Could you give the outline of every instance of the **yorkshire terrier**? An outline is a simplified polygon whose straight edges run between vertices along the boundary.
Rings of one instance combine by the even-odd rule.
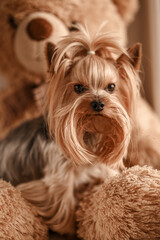
[[[116,174],[119,168],[123,168],[123,158],[125,157],[130,139],[133,124],[137,98],[139,94],[139,79],[138,72],[140,64],[141,54],[141,45],[138,43],[134,45],[127,51],[121,47],[116,38],[109,33],[98,33],[91,37],[85,28],[80,27],[79,31],[75,32],[61,40],[56,47],[51,44],[47,44],[47,60],[49,68],[47,89],[44,98],[44,116],[26,122],[11,132],[5,139],[0,142],[0,177],[10,182],[18,187],[26,199],[37,206],[39,213],[51,229],[60,233],[70,233],[74,232],[74,215],[77,196],[86,186],[103,181],[108,177]]]

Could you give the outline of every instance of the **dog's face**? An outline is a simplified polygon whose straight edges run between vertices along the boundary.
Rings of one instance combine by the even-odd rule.
[[[49,52],[49,60],[51,72],[51,79],[47,94],[46,105],[48,121],[50,132],[54,135],[57,142],[61,147],[65,154],[78,164],[84,164],[89,162],[102,161],[111,164],[119,163],[123,157],[127,149],[130,138],[131,126],[131,119],[133,115],[136,96],[138,92],[137,85],[137,70],[139,66],[140,45],[138,44],[129,50],[128,54],[115,43],[104,37],[98,38],[99,43],[96,45],[96,39],[92,47],[93,51],[89,51],[89,43],[85,42],[83,33],[68,37],[60,42],[53,56],[53,62],[50,58],[51,54],[51,48]],[[117,60],[113,59],[112,54],[116,51],[121,54]]]

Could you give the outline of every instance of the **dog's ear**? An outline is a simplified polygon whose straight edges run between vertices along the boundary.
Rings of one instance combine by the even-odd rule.
[[[49,70],[51,65],[53,54],[54,54],[55,46],[53,43],[49,42],[46,44],[45,52],[47,63],[48,68]]]
[[[131,63],[136,70],[138,71],[140,69],[142,54],[142,45],[141,43],[137,43],[133,45],[132,46],[132,47],[128,49],[128,51],[130,58]]]
[[[126,54],[122,54],[118,59],[117,62],[119,63],[123,61],[123,62],[126,61],[130,62],[136,71],[139,71],[141,63],[142,51],[142,47],[141,43],[136,43],[130,47],[127,51],[128,53],[128,57]]]

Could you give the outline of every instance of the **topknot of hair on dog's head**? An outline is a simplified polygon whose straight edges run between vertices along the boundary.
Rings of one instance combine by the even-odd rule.
[[[97,32],[92,38],[88,31],[84,26],[80,25],[77,27],[78,31],[74,32],[69,35],[64,37],[61,41],[59,41],[56,47],[57,48],[50,47],[50,50],[48,56],[48,61],[50,66],[50,72],[57,72],[60,66],[67,63],[68,66],[70,66],[76,62],[81,58],[84,57],[93,57],[98,56],[106,59],[107,58],[113,58],[113,55],[127,54],[127,52],[124,48],[120,46],[118,39],[111,33]],[[51,53],[52,50],[52,55]]]

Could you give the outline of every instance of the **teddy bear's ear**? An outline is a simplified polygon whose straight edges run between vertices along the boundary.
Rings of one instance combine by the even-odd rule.
[[[129,61],[132,65],[136,71],[139,71],[141,63],[142,53],[142,47],[141,43],[136,43],[130,47],[127,51],[129,56],[125,55],[127,54],[122,54],[118,59],[117,61],[118,63],[124,61]]]
[[[55,46],[53,43],[49,42],[48,42],[46,46],[45,53],[46,56],[48,69],[50,69],[52,58],[54,52]]]

